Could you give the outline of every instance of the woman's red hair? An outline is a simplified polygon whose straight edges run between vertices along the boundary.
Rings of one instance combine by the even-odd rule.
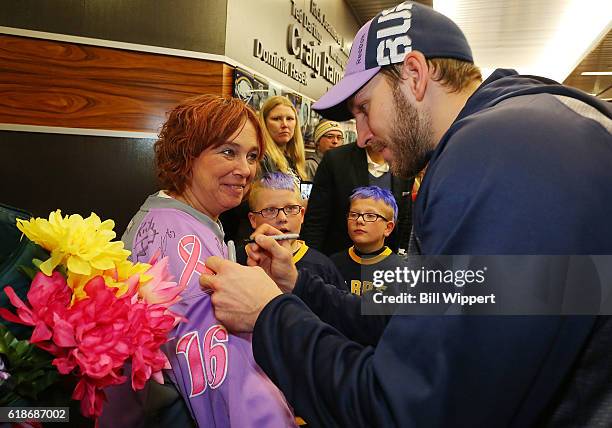
[[[192,163],[205,149],[216,147],[228,141],[235,134],[242,129],[247,120],[251,122],[256,132],[260,160],[264,153],[263,133],[256,113],[243,102],[235,98],[226,97],[215,95],[203,95],[187,99],[170,111],[167,119],[162,128],[154,148],[157,173],[162,188],[176,194],[182,194],[191,176]]]

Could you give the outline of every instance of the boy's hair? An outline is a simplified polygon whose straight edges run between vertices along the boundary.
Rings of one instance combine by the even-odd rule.
[[[393,212],[393,221],[397,223],[398,212],[398,208],[397,204],[393,195],[389,190],[381,188],[377,186],[362,186],[354,189],[352,194],[350,196],[350,202],[359,199],[369,199],[380,200],[384,202],[388,207],[392,208]]]
[[[284,190],[294,191],[300,203],[301,203],[301,195],[296,183],[294,176],[280,172],[273,172],[265,174],[251,185],[251,189],[248,198],[249,208],[254,209],[258,193],[261,189]]]

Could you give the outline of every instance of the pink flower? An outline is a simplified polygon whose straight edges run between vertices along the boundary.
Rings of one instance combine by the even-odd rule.
[[[158,261],[153,260],[152,267],[144,274],[152,276],[150,280],[141,285],[138,289],[139,296],[146,302],[150,304],[160,304],[169,307],[180,300],[179,294],[184,290],[185,286],[178,286],[176,282],[172,281],[172,276],[169,271],[168,266],[169,260],[167,256]]]
[[[9,321],[34,326],[31,342],[54,355],[53,364],[61,374],[73,374],[80,378],[72,397],[81,401],[81,411],[85,416],[98,417],[101,413],[105,397],[103,387],[124,383],[127,379],[123,372],[125,362],[132,360],[132,389],[142,389],[149,377],[163,384],[162,369],[169,368],[169,361],[160,349],[167,340],[169,333],[181,317],[172,312],[168,307],[180,299],[179,294],[183,290],[171,282],[167,267],[167,259],[162,259],[149,269],[146,274],[153,277],[139,288],[138,274],[128,280],[127,292],[118,297],[118,288],[109,287],[102,276],[95,276],[84,285],[86,297],[76,301],[70,306],[72,292],[63,276],[55,271],[50,278],[39,272],[34,279],[27,296],[29,306],[19,298],[11,287],[6,287],[5,292],[16,309],[16,315],[4,308],[0,309],[0,315]]]
[[[87,381],[84,377],[78,382],[72,397],[77,400],[80,400],[81,413],[87,416],[94,415],[99,416],[102,412],[102,407],[105,399],[105,395],[101,388],[97,387],[95,383]]]
[[[17,309],[16,315],[4,308],[0,308],[0,316],[9,321],[26,325],[34,326],[30,342],[53,354],[57,351],[57,346],[50,340],[55,323],[54,316],[65,312],[70,301],[71,294],[64,277],[56,271],[49,277],[40,272],[34,277],[26,298],[31,305],[31,309],[17,296],[12,287],[8,286],[4,289],[10,301]]]
[[[146,380],[152,377],[160,383],[163,383],[163,378],[161,373],[161,369],[170,367],[167,358],[160,349],[163,344],[167,341],[167,333],[171,331],[174,325],[175,317],[164,308],[140,303],[140,307],[135,307],[133,322],[139,326],[134,326],[132,339],[135,346],[136,350],[132,359],[132,386],[135,390],[143,388]]]

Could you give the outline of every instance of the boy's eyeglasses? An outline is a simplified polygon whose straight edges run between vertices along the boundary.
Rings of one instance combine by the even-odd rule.
[[[374,222],[378,220],[379,218],[385,220],[383,221],[388,221],[386,218],[381,215],[374,213],[361,213],[350,211],[349,212],[347,216],[348,220],[353,221],[357,221],[361,216],[365,222]]]
[[[329,134],[325,134],[321,137],[331,140],[332,139],[336,139],[343,142],[344,138],[342,135]]]
[[[265,208],[259,211],[250,211],[255,214],[260,214],[262,217],[272,219],[277,217],[280,211],[283,211],[286,216],[293,216],[297,215],[301,212],[302,206],[300,205],[289,205],[281,208],[273,207]]]

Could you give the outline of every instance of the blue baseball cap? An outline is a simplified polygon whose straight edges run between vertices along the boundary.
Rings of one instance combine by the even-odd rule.
[[[420,51],[427,58],[452,58],[473,63],[472,51],[464,34],[454,22],[444,15],[423,4],[406,1],[392,8],[381,11],[359,30],[353,42],[343,78],[316,102],[311,107],[326,118],[338,121],[348,120],[353,117],[346,105],[347,100],[351,97],[379,72],[382,66],[403,62],[405,56],[412,50]]]

